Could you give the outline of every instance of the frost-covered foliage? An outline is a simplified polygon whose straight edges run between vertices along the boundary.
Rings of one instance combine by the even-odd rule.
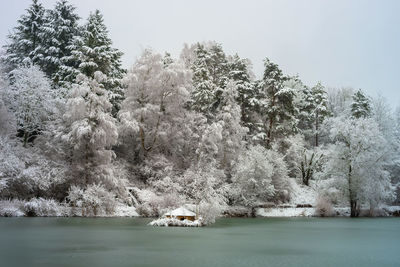
[[[79,17],[75,12],[75,7],[69,4],[67,0],[61,0],[56,3],[54,9],[50,10],[47,10],[44,20],[45,20],[42,27],[40,36],[43,44],[43,58],[40,65],[47,75],[58,85],[65,85],[66,77],[64,77],[64,73],[70,69],[75,67],[76,63],[71,60],[72,53],[74,48],[73,43],[74,38],[79,35],[79,30],[78,23]]]
[[[150,50],[145,50],[142,55],[135,63],[126,77],[127,88],[125,90],[125,96],[119,116],[121,122],[120,131],[123,138],[123,144],[133,150],[133,154],[138,154],[140,158],[146,157],[147,155],[155,150],[175,150],[175,148],[167,146],[169,142],[175,142],[179,135],[181,128],[186,126],[181,124],[185,117],[185,113],[184,106],[188,99],[190,88],[190,73],[181,62],[175,62],[165,65],[161,55]]]
[[[8,37],[8,43],[5,47],[6,53],[4,57],[5,61],[11,70],[21,64],[40,63],[43,58],[43,51],[41,33],[44,20],[45,10],[42,4],[37,1],[39,0],[33,0],[31,5],[26,10],[26,14],[22,15],[17,22],[17,25]]]
[[[88,77],[95,78],[95,72],[101,72],[105,75],[101,82],[107,90],[112,92],[110,100],[113,105],[113,114],[116,114],[119,110],[122,98],[121,81],[125,72],[121,66],[121,59],[122,53],[117,49],[112,47],[112,41],[109,37],[107,28],[104,22],[103,16],[98,9],[96,11],[90,14],[85,25],[81,29],[79,35],[74,37],[74,39],[70,47],[72,55],[68,59],[74,63],[76,67],[63,67],[64,73],[60,73],[71,82],[80,74],[86,75]]]
[[[98,216],[111,214],[114,212],[116,204],[115,195],[104,187],[102,184],[90,184],[83,188],[78,186],[71,186],[68,192],[67,200],[69,204],[72,208],[72,215],[91,216]]]
[[[26,216],[38,216],[42,217],[61,216],[66,215],[64,207],[60,205],[60,203],[52,199],[34,198],[33,198],[29,201],[24,203],[23,208],[24,212]]]
[[[74,168],[75,176],[80,179],[75,182],[83,185],[102,182],[109,188],[115,188],[116,183],[113,179],[113,174],[110,165],[112,160],[115,155],[111,148],[117,142],[118,134],[115,120],[110,113],[112,106],[109,100],[109,94],[104,88],[101,82],[105,76],[100,72],[96,72],[94,80],[82,75],[78,77],[79,81],[70,92],[67,102],[67,110],[64,116],[64,123],[61,135],[62,139],[72,147],[72,154],[71,161]]]
[[[263,78],[259,85],[262,96],[261,107],[261,111],[265,118],[263,121],[264,135],[260,136],[269,149],[271,145],[276,138],[292,134],[296,129],[297,125],[297,121],[295,116],[297,112],[297,109],[294,104],[295,95],[297,91],[293,85],[293,81],[288,76],[284,75],[282,71],[277,64],[272,62],[267,57],[264,61],[264,66],[265,68]]]
[[[274,151],[265,149],[265,148],[259,145],[250,148],[245,154],[240,156],[235,172],[232,178],[236,193],[236,201],[245,205],[254,205],[254,203],[259,203],[271,201],[287,201],[290,193],[289,191],[287,169],[283,157]]]
[[[0,157],[0,197],[7,198],[17,197],[20,199],[28,199],[32,197],[40,197],[44,196],[57,197],[57,193],[53,189],[64,182],[66,175],[66,165],[48,158],[43,151],[38,148],[25,148],[17,141],[9,138],[0,136],[0,155],[8,155],[5,157]]]
[[[21,133],[25,147],[28,142],[34,139],[39,133],[45,129],[46,123],[52,120],[55,120],[55,116],[58,112],[58,104],[61,100],[57,92],[52,89],[50,82],[45,76],[43,72],[36,66],[18,68],[12,71],[13,81],[7,88],[6,93],[6,104],[16,119],[17,128]]]
[[[362,205],[367,205],[372,208],[377,206],[383,202],[393,199],[393,187],[391,183],[389,174],[385,167],[391,160],[390,155],[390,147],[380,131],[376,122],[371,119],[355,119],[335,118],[330,131],[330,137],[335,143],[330,146],[326,153],[326,164],[321,175],[326,178],[333,179],[334,182],[330,184],[344,193],[349,202],[352,216],[358,216]]]
[[[62,204],[57,201],[52,199],[36,198],[31,199],[26,201],[22,201],[17,199],[11,200],[0,200],[0,217],[18,217],[25,216],[32,217],[30,216],[51,217],[55,217],[66,216],[66,207]]]

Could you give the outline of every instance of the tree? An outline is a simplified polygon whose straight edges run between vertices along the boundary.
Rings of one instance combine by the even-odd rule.
[[[36,66],[18,68],[11,72],[14,82],[8,87],[7,94],[7,101],[9,108],[14,115],[15,116],[18,130],[23,139],[24,146],[26,146],[28,142],[33,140],[45,127],[47,122],[53,120],[58,111],[57,109],[58,103],[56,102],[61,101],[59,95],[51,87],[50,81],[46,78],[44,73]]]
[[[67,111],[64,117],[64,125],[61,134],[62,139],[66,141],[73,148],[71,160],[75,170],[78,172],[73,175],[81,180],[75,181],[79,185],[85,185],[97,183],[104,183],[109,188],[113,188],[117,183],[112,179],[114,178],[110,166],[114,153],[111,149],[116,143],[118,137],[116,121],[110,114],[112,106],[109,100],[109,92],[103,88],[102,82],[105,77],[101,72],[95,72],[93,79],[80,74],[77,79],[79,84],[75,84],[68,97],[67,104]]]
[[[248,130],[247,128],[241,125],[240,117],[241,113],[240,106],[236,103],[237,93],[237,85],[231,80],[226,86],[221,96],[221,101],[220,110],[216,117],[216,121],[221,124],[222,132],[221,131],[222,139],[219,144],[220,148],[219,151],[221,166],[222,169],[226,169],[230,176],[230,171],[234,162],[237,160],[238,156],[242,151],[244,147],[244,138]]]
[[[333,121],[330,136],[335,143],[330,147],[326,155],[327,161],[323,171],[323,176],[333,179],[335,181],[334,185],[346,195],[350,205],[351,213],[351,217],[359,217],[361,205],[367,204],[372,208],[385,201],[392,199],[394,195],[394,189],[390,182],[390,176],[384,166],[391,160],[387,153],[389,149],[386,141],[374,120],[363,118],[358,119],[352,118],[335,118]]]
[[[371,113],[371,108],[370,99],[365,95],[361,89],[360,89],[352,96],[353,101],[351,105],[351,109],[352,115],[355,118],[365,118],[370,117]]]
[[[236,83],[238,95],[237,96],[237,100],[240,106],[241,110],[241,120],[243,125],[247,127],[253,132],[255,127],[254,122],[252,119],[252,116],[259,106],[258,92],[256,88],[252,82],[249,69],[250,63],[248,59],[241,59],[236,53],[232,58],[229,64],[229,69],[230,69],[228,77]]]
[[[264,61],[264,66],[265,68],[262,82],[260,84],[263,95],[262,113],[266,118],[264,122],[266,147],[270,148],[274,137],[281,135],[287,135],[293,132],[295,128],[295,117],[296,109],[293,102],[296,92],[295,90],[289,87],[286,87],[284,82],[290,79],[286,76],[285,76],[279,66],[266,58]]]
[[[303,128],[303,132],[308,136],[313,136],[314,142],[313,142],[316,147],[319,145],[319,141],[320,129],[322,124],[327,116],[329,116],[327,94],[323,86],[318,82],[314,87],[310,88],[306,87],[302,90],[303,96],[301,100],[300,115],[300,120],[302,124]]]
[[[255,206],[258,202],[274,201],[278,202],[278,201],[287,199],[289,194],[287,183],[288,178],[286,165],[281,155],[272,150],[266,150],[263,146],[257,145],[249,148],[245,153],[241,155],[232,178],[234,184],[238,191],[237,201],[247,206]]]
[[[44,71],[56,84],[63,85],[64,79],[62,71],[75,66],[69,59],[72,54],[72,43],[75,37],[79,35],[79,31],[78,22],[80,18],[75,12],[75,7],[69,4],[67,0],[59,0],[56,4],[53,10],[48,10],[45,17],[45,21],[42,30],[41,37],[43,40],[43,60],[41,64]]]
[[[120,108],[120,103],[122,99],[121,80],[125,72],[121,66],[121,59],[122,53],[118,49],[112,48],[112,41],[109,37],[107,28],[104,22],[103,16],[98,9],[95,12],[90,14],[86,23],[81,30],[80,36],[76,36],[72,45],[72,52],[71,60],[77,62],[78,66],[77,69],[67,68],[67,73],[66,73],[62,74],[70,78],[70,82],[74,82],[74,78],[79,74],[83,74],[90,78],[94,78],[94,73],[98,71],[102,72],[105,76],[105,78],[102,82],[105,88],[106,89],[111,91],[111,101],[113,105],[113,114],[115,115]]]
[[[169,140],[174,139],[175,135],[172,130],[181,122],[179,118],[183,118],[184,107],[189,97],[190,77],[190,72],[179,62],[174,62],[164,65],[162,56],[150,50],[145,50],[142,55],[135,63],[126,78],[127,86],[125,90],[125,99],[122,103],[122,108],[119,114],[122,125],[121,131],[126,135],[133,135],[135,141],[131,146],[134,150],[138,150],[140,155],[144,157],[156,148],[167,144]],[[171,135],[166,134],[170,130]]]
[[[194,89],[191,96],[191,108],[194,110],[203,114],[208,118],[212,118],[212,106],[215,101],[215,97],[214,93],[215,89],[215,86],[212,81],[211,75],[209,71],[207,66],[208,54],[204,46],[200,44],[198,44],[195,50],[196,58],[194,62],[192,67],[193,75],[193,83]]]
[[[21,18],[17,21],[18,25],[14,29],[13,33],[8,36],[9,43],[5,46],[6,54],[4,59],[8,64],[11,70],[23,63],[27,64],[28,63],[41,64],[43,57],[43,51],[41,35],[42,27],[44,20],[45,9],[37,0],[33,0],[31,5],[26,10],[27,14],[21,16]]]

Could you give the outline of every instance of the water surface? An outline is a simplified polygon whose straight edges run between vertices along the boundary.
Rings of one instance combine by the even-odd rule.
[[[364,218],[360,219],[340,218],[294,218],[220,219],[213,226],[200,228],[167,228],[146,226],[150,219],[134,218],[0,218],[0,266],[154,266],[249,266],[360,266],[364,267],[375,266],[400,266],[400,218]]]

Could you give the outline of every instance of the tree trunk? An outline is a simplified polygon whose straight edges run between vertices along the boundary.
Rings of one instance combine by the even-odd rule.
[[[318,140],[319,142],[318,137],[319,124],[318,119],[318,109],[316,112],[316,125],[315,140],[315,146],[318,147]]]
[[[349,216],[354,217],[358,217],[360,212],[360,208],[353,191],[352,188],[352,167],[350,163],[349,168],[348,178],[349,190],[349,194],[350,206],[351,212],[350,210],[351,215]]]

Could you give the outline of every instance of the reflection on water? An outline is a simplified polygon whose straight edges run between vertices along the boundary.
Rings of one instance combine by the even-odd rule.
[[[324,219],[320,218],[295,218],[220,219],[213,226],[200,228],[184,228],[172,227],[168,228],[152,227],[145,225],[151,220],[140,218],[99,218],[95,219],[85,218],[0,218],[0,266],[192,266],[319,266],[400,266],[400,219],[394,218],[355,219],[343,218]]]

